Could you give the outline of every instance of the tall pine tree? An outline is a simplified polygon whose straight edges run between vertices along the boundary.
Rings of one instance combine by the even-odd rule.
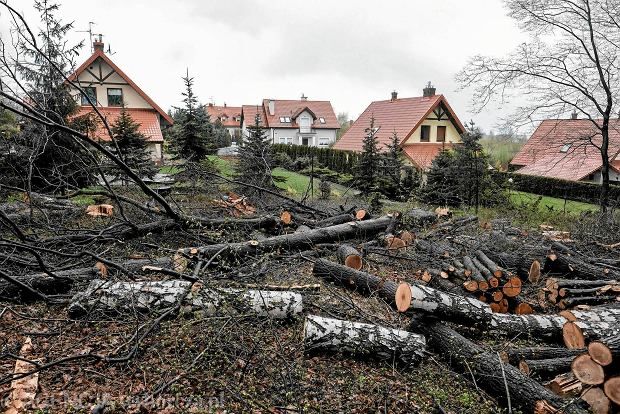
[[[185,90],[182,94],[183,98],[184,107],[178,109],[175,118],[175,124],[172,131],[173,146],[177,156],[191,162],[198,162],[203,160],[208,155],[216,152],[216,146],[214,140],[214,136],[213,127],[203,105],[200,104],[193,90],[194,79],[187,74],[183,79],[185,86]]]
[[[376,135],[375,121],[374,116],[371,116],[370,125],[365,131],[366,134],[363,140],[362,152],[359,159],[355,172],[354,179],[357,187],[365,196],[377,190],[378,186],[379,169],[380,161],[378,142]]]
[[[265,132],[261,124],[260,114],[256,114],[253,125],[248,127],[248,135],[239,148],[238,159],[235,167],[235,171],[238,181],[264,188],[274,189],[275,185],[272,177],[273,159],[273,151],[271,143]],[[256,193],[256,191],[249,188],[241,188],[246,193]]]
[[[111,127],[112,132],[122,159],[128,166],[142,177],[146,177],[153,178],[157,172],[157,169],[152,161],[145,135],[139,132],[139,124],[135,122],[126,109],[122,108],[119,116],[115,122]]]
[[[47,0],[37,0],[34,7],[40,15],[42,26],[37,35],[39,42],[39,51],[30,42],[21,37],[17,47],[24,58],[16,63],[20,75],[25,81],[28,98],[37,109],[56,123],[72,126],[78,106],[65,80],[65,76],[74,69],[73,58],[77,55],[82,43],[69,47],[66,37],[73,28],[72,23],[63,23],[56,15],[60,6]],[[63,192],[70,188],[79,188],[94,182],[92,159],[87,149],[69,133],[31,121],[26,121],[16,141],[16,152],[23,160],[31,178],[30,185],[40,191]]]
[[[385,147],[386,151],[382,155],[381,159],[382,163],[382,174],[380,179],[381,185],[381,192],[391,199],[402,199],[403,193],[401,183],[401,175],[403,167],[402,152],[399,139],[396,131],[394,131],[389,143]]]

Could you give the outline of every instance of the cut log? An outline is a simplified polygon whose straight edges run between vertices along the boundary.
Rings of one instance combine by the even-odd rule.
[[[293,215],[288,211],[283,211],[280,216],[280,222],[284,225],[288,226],[289,225],[293,222]]]
[[[361,209],[356,211],[355,216],[356,219],[361,221],[362,220],[366,220],[371,218],[369,217],[371,217],[369,212],[363,209]]]
[[[429,211],[417,208],[415,208],[403,214],[403,220],[405,224],[410,225],[416,227],[423,227],[435,223],[437,220],[437,215],[431,211]]]
[[[390,305],[394,303],[394,299],[396,295],[398,284],[393,281],[383,279],[375,275],[353,269],[324,259],[319,259],[314,262],[313,274],[318,277],[328,280],[334,281],[351,289],[359,290],[364,293],[377,293],[379,297],[386,301]]]
[[[478,259],[496,278],[500,279],[504,275],[505,271],[502,269],[483,252],[481,250],[477,250],[475,253]]]
[[[579,349],[571,349],[555,347],[525,347],[523,348],[509,348],[504,351],[507,356],[509,362],[513,365],[517,365],[520,360],[539,360],[565,358],[573,358],[586,352],[585,348]]]
[[[568,371],[570,371],[573,357],[562,357],[564,358],[559,358],[535,360],[524,360],[520,361],[519,366],[520,370],[528,375],[543,379],[547,379]]]
[[[323,228],[315,229],[301,233],[286,234],[269,238],[257,243],[250,241],[235,243],[223,243],[195,248],[185,248],[180,250],[186,255],[193,257],[199,254],[205,257],[209,258],[218,253],[225,257],[241,257],[259,254],[279,249],[286,250],[303,250],[319,243],[327,243],[347,240],[355,238],[368,238],[386,229],[391,220],[390,215],[378,218],[357,222],[352,222]]]
[[[401,312],[420,310],[431,313],[436,316],[456,322],[463,322],[469,325],[482,326],[486,325],[490,318],[491,310],[488,305],[476,299],[458,295],[443,292],[426,286],[415,284],[401,283],[398,287],[395,297],[396,308]]]
[[[599,387],[593,387],[586,390],[580,397],[589,405],[591,410],[593,414],[608,414],[611,412],[611,408],[610,399],[606,396],[604,391]]]
[[[603,304],[616,301],[618,297],[615,295],[598,295],[594,296],[572,297],[562,299],[558,304],[559,309],[567,309],[572,308],[579,305],[594,305]]]
[[[604,385],[604,391],[606,396],[617,405],[620,405],[620,376],[616,376],[618,377],[613,377],[607,380]]]
[[[502,286],[502,291],[506,297],[514,297],[518,296],[521,292],[522,287],[522,283],[520,277],[514,276],[509,278],[507,282]]]
[[[599,385],[604,383],[605,379],[605,374],[603,368],[597,363],[591,359],[589,355],[585,353],[574,358],[571,364],[571,370],[577,379],[583,383],[589,385]]]
[[[594,361],[604,367],[610,365],[613,361],[613,354],[611,349],[607,345],[602,342],[598,341],[592,341],[588,346],[588,353],[592,359]]]
[[[354,269],[359,270],[363,267],[363,263],[361,255],[357,249],[352,246],[347,244],[342,244],[338,249],[336,253],[340,263],[346,266]]]
[[[499,286],[499,281],[487,267],[481,262],[476,258],[472,258],[472,262],[487,282],[490,288],[495,288]]]
[[[528,274],[528,281],[533,284],[537,284],[539,282],[541,274],[541,266],[539,261],[538,260],[534,260],[531,265]]]
[[[584,414],[588,412],[575,402],[570,402],[557,396],[534,380],[522,374],[517,368],[503,363],[497,354],[491,353],[457,333],[444,323],[439,321],[415,326],[425,335],[430,348],[452,365],[457,368],[467,376],[474,376],[476,384],[505,403],[508,394],[513,408],[518,408],[524,412],[533,412],[538,403],[542,402],[566,414]]]
[[[565,345],[569,348],[580,348],[585,347],[586,339],[591,341],[603,338],[607,338],[617,336],[620,334],[620,325],[616,322],[598,322],[578,320],[572,322],[566,322],[561,330]]]
[[[136,312],[141,313],[164,310],[181,304],[183,309],[188,312],[198,312],[209,316],[221,310],[229,312],[233,310],[239,313],[251,313],[256,315],[282,319],[295,316],[302,311],[302,297],[299,293],[278,291],[267,291],[232,289],[210,289],[187,281],[174,280],[154,282],[110,282],[98,280],[91,282],[86,290],[75,295],[68,308],[69,315],[75,318],[87,315],[123,315]]]
[[[546,385],[550,389],[555,393],[563,397],[570,397],[575,396],[581,394],[583,387],[581,382],[575,378],[571,371],[557,376]]]
[[[425,352],[426,346],[425,338],[421,335],[397,329],[392,329],[374,325],[309,315],[306,319],[304,326],[304,344],[306,352],[326,351],[347,353],[359,356],[392,360],[396,358],[405,363],[410,364],[419,362]]]
[[[476,281],[478,284],[478,289],[482,291],[487,291],[489,286],[488,283],[469,256],[464,256],[463,261],[464,267],[470,272],[470,276],[472,280]]]
[[[407,246],[411,245],[415,239],[415,235],[412,233],[408,231],[403,231],[399,236],[400,239],[404,241]]]

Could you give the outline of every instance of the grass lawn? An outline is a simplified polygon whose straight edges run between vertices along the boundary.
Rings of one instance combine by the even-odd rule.
[[[221,175],[227,178],[233,178],[233,168],[232,164],[229,160],[221,158],[216,155],[211,155],[207,158],[212,162],[213,162],[216,167]]]
[[[310,177],[281,168],[276,168],[273,172],[273,176],[286,178],[286,182],[278,182],[276,183],[278,187],[284,190],[289,194],[295,196],[303,196],[306,192],[310,183]],[[347,187],[333,183],[332,182],[331,189],[332,196],[342,196],[347,191]],[[315,178],[313,182],[314,188],[314,194],[316,198],[320,193],[319,187],[320,179]],[[352,194],[351,189],[348,194]]]
[[[542,199],[538,205],[538,209],[543,212],[555,211],[556,212],[562,212],[578,214],[587,211],[595,211],[599,209],[597,205],[569,200],[566,201],[562,199],[545,196],[541,196],[530,193],[515,191],[510,191],[511,201],[518,206],[521,205],[531,205],[540,198]]]
[[[183,171],[183,168],[173,165],[165,165],[167,166],[163,166],[159,169],[159,173],[164,174],[173,175],[177,174],[182,171]]]

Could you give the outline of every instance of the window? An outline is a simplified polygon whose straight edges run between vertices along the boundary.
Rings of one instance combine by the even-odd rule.
[[[560,151],[560,152],[565,153],[567,153],[571,146],[571,144],[564,144]]]
[[[319,120],[321,124],[325,124],[326,122],[324,117],[320,117]]]
[[[118,88],[108,88],[107,91],[108,102],[108,106],[113,107],[118,107],[123,106],[123,96],[122,89]]]
[[[438,126],[437,129],[437,137],[436,141],[439,142],[445,142],[446,134],[446,126]]]
[[[420,141],[423,142],[430,142],[430,126],[428,125],[423,125],[421,126]]]
[[[285,118],[283,117],[281,117],[279,118],[281,123],[284,123],[285,122]]]
[[[290,117],[281,117],[279,118],[281,123],[290,123],[291,121]]]
[[[293,141],[293,138],[291,137],[279,137],[279,143],[281,144],[285,144],[292,145]]]
[[[83,88],[84,94],[81,95],[81,105],[90,105],[88,98],[90,98],[91,101],[95,106],[97,103],[96,87],[85,87]]]
[[[300,127],[300,131],[303,133],[307,133],[311,132],[311,120],[309,117],[305,116],[300,118],[300,122],[299,123]]]
[[[323,138],[319,138],[319,147],[325,147],[329,146],[329,138],[325,138],[321,137]]]

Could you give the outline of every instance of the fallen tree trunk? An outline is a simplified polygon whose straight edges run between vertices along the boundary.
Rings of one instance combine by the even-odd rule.
[[[324,351],[348,353],[360,356],[392,360],[396,358],[407,364],[417,363],[425,353],[426,345],[425,338],[421,335],[402,330],[386,328],[380,326],[322,317],[313,315],[308,315],[304,325],[304,344],[306,352]]]
[[[535,360],[523,360],[519,362],[519,369],[527,375],[543,379],[547,379],[555,376],[559,374],[569,372],[574,357],[562,357],[564,358],[559,358]]]
[[[107,267],[100,263],[98,263],[94,266],[51,272],[54,276],[47,273],[36,273],[12,277],[16,280],[36,291],[47,295],[60,294],[69,291],[76,283],[90,281],[101,276],[105,276],[108,271]],[[4,297],[16,300],[24,300],[32,298],[32,293],[24,287],[3,279],[0,282],[0,297]],[[129,271],[135,272],[148,265],[163,267],[171,267],[173,264],[171,259],[167,257],[152,259],[136,259],[118,263],[121,267]]]
[[[279,249],[291,250],[307,248],[319,243],[327,243],[347,240],[355,238],[367,238],[385,230],[391,221],[391,216],[380,217],[380,218],[348,223],[296,233],[282,235],[273,237],[260,241],[255,240],[237,243],[223,243],[195,248],[179,249],[182,253],[190,257],[200,255],[204,257],[211,257],[216,254],[229,257],[242,257],[271,251]]]
[[[164,310],[176,306],[180,301],[184,312],[197,312],[210,316],[221,310],[225,312],[249,313],[274,318],[289,318],[302,312],[302,296],[298,293],[283,291],[269,291],[230,289],[216,289],[201,287],[192,290],[192,282],[178,280],[139,282],[110,282],[98,280],[91,282],[88,288],[73,297],[68,308],[69,315],[74,318],[86,315],[122,315],[135,312],[142,313]]]
[[[324,259],[319,259],[314,262],[313,273],[314,275],[321,278],[335,281],[351,289],[358,289],[365,293],[376,293],[390,305],[394,304],[398,284],[393,281],[383,279],[375,275],[353,269]]]
[[[459,334],[442,322],[438,321],[414,326],[414,330],[422,332],[426,337],[431,349],[441,356],[453,366],[457,368],[467,376],[474,375],[476,384],[484,389],[491,395],[495,396],[505,404],[509,401],[513,407],[515,406],[525,412],[535,412],[536,407],[542,404],[546,404],[566,414],[586,414],[587,410],[575,401],[565,400],[557,396],[534,380],[526,376],[515,367],[503,363],[498,355],[489,352]]]
[[[585,348],[577,349],[571,349],[555,347],[527,347],[525,348],[508,348],[503,351],[507,358],[508,362],[515,366],[522,360],[538,360],[564,358],[573,358],[587,351]]]

